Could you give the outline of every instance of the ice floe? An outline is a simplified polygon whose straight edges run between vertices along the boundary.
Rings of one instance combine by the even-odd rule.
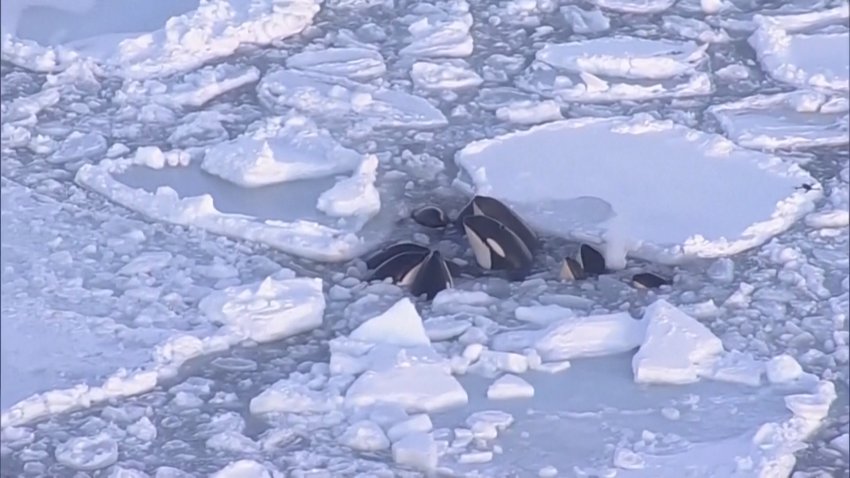
[[[276,340],[310,330],[321,325],[325,306],[325,301],[321,279],[309,278],[294,278],[279,274],[278,277],[270,276],[259,283],[233,287],[212,293],[201,300],[198,306],[210,319],[227,327],[229,333],[260,343]]]
[[[349,81],[343,78],[284,69],[278,69],[265,74],[258,85],[258,96],[262,104],[271,110],[284,114],[293,108],[319,117],[345,118],[374,127],[423,128],[442,126],[448,123],[445,116],[424,98],[400,91],[381,87],[376,87]]]
[[[591,0],[592,3],[603,8],[626,13],[643,13],[648,14],[661,12],[671,7],[677,0]]]
[[[380,77],[386,72],[386,68],[383,56],[378,51],[367,48],[326,48],[321,50],[311,51],[306,51],[287,57],[286,62],[287,67],[311,72],[343,77],[353,80],[363,81],[370,80]]]
[[[471,69],[464,60],[455,60],[438,63],[421,61],[414,63],[411,68],[411,79],[416,87],[426,90],[450,90],[471,88],[476,87],[483,83],[483,79]]]
[[[295,0],[282,4],[276,1],[266,0],[247,3],[227,0],[200,0],[196,8],[184,13],[172,16],[168,13],[174,9],[162,6],[162,25],[152,30],[145,23],[152,15],[139,15],[131,9],[94,8],[95,2],[75,3],[82,8],[65,18],[66,32],[73,30],[80,17],[91,27],[87,32],[76,31],[76,38],[55,38],[56,45],[47,45],[48,39],[37,41],[16,37],[21,17],[4,22],[6,27],[0,47],[3,59],[27,68],[43,71],[53,71],[62,69],[78,58],[93,58],[118,75],[138,79],[158,77],[192,70],[211,60],[231,55],[243,44],[267,45],[298,33],[310,25],[320,6],[314,0]],[[21,9],[18,14],[27,14],[27,9]],[[116,16],[123,19],[116,23]]]
[[[189,153],[177,149],[163,153],[156,147],[140,148],[134,156],[106,159],[95,165],[86,164],[77,172],[76,181],[118,203],[154,219],[181,225],[194,226],[219,234],[261,242],[289,253],[316,260],[329,261],[347,260],[360,255],[371,247],[370,240],[365,239],[364,228],[375,211],[374,197],[361,196],[357,198],[348,197],[348,201],[369,200],[371,204],[359,209],[349,204],[347,212],[363,210],[364,215],[347,218],[332,218],[315,209],[288,221],[240,213],[223,213],[215,207],[213,191],[183,198],[170,185],[158,186],[154,192],[130,186],[118,179],[132,168],[160,170],[174,168],[194,168]],[[288,159],[286,153],[302,156],[291,163],[292,169],[281,168],[281,163],[263,153],[272,149],[267,142],[244,137],[218,147],[209,148],[214,158],[221,159],[212,167],[217,173],[244,184],[253,184],[270,178],[257,176],[257,167],[274,170],[278,181],[290,174],[311,175],[342,169],[341,162],[357,158],[353,153],[346,157],[346,150],[333,143],[328,142],[309,145],[316,137],[307,132],[303,147],[293,150],[284,139],[281,159]],[[264,155],[262,160],[239,153],[240,144],[246,144]],[[238,163],[236,168],[226,160],[235,157],[246,161]],[[306,197],[302,186],[292,191],[300,197]],[[381,236],[380,228],[372,228],[377,235],[373,240]],[[340,154],[328,160],[326,154]],[[350,168],[352,163],[346,163],[344,168]],[[319,151],[309,151],[315,146]]]
[[[799,167],[771,155],[741,148],[721,136],[707,134],[667,121],[657,121],[646,115],[624,118],[584,118],[555,122],[469,144],[456,155],[456,163],[463,169],[457,183],[481,194],[496,196],[517,210],[532,226],[545,233],[606,244],[606,261],[620,264],[625,254],[666,263],[676,263],[691,257],[717,257],[733,254],[761,244],[790,227],[795,221],[812,210],[822,191],[799,188],[804,183],[815,185],[817,181]],[[536,185],[532,190],[523,186],[523,178],[534,176]],[[740,196],[749,198],[745,204],[739,200]]]
[[[775,79],[798,87],[809,88],[821,88],[845,92],[850,91],[850,65],[845,61],[850,54],[850,32],[846,23],[850,17],[850,6],[845,2],[840,6],[825,10],[799,14],[770,16],[757,15],[753,18],[757,28],[748,41],[756,51],[758,59],[765,71]]]
[[[328,176],[353,170],[361,161],[361,156],[355,151],[342,146],[324,129],[319,128],[308,117],[293,115],[289,117],[272,117],[250,125],[244,134],[232,140],[216,144],[206,150],[200,167],[206,171],[243,187],[256,187],[289,181]]]
[[[653,40],[634,37],[618,36],[566,43],[552,43],[544,45],[536,54],[536,59],[516,82],[523,89],[565,102],[604,102],[622,100],[642,100],[665,97],[686,97],[710,94],[713,90],[710,76],[702,70],[707,58],[705,47],[689,41]]]
[[[420,3],[414,6],[411,14],[402,19],[409,24],[408,29],[410,36],[408,44],[399,51],[400,55],[421,58],[466,57],[472,53],[474,44],[470,29],[473,23],[473,17],[469,10],[469,4],[464,0],[452,0],[435,4]]]
[[[814,91],[793,91],[795,92],[749,97],[738,101],[712,106],[708,110],[719,122],[725,133],[735,142],[745,147],[768,150],[809,148],[813,147],[846,145],[850,139],[850,102],[846,95],[826,94]]]
[[[610,18],[604,14],[601,10],[597,9],[586,10],[576,5],[568,5],[561,7],[560,11],[566,21],[570,26],[573,32],[579,34],[587,34],[600,33],[606,31],[610,28]]]

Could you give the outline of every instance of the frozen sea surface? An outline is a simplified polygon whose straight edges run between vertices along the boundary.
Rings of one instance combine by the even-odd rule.
[[[0,473],[4,476],[347,476],[814,477],[848,476],[850,321],[850,183],[846,1],[602,0],[580,3],[460,0],[433,3],[362,0],[154,1],[141,10],[127,2],[29,0],[2,3],[0,122],[2,193],[2,333],[0,337]],[[362,255],[388,241],[428,243],[474,272],[474,259],[463,236],[416,227],[409,211],[428,202],[456,212],[474,191],[495,195],[515,207],[545,237],[530,278],[512,283],[495,274],[457,277],[454,288],[426,302],[389,283],[369,283]],[[580,283],[557,278],[563,256],[575,254],[578,239],[599,244],[613,273]],[[646,270],[670,276],[674,285],[649,291],[631,288],[629,275]]]

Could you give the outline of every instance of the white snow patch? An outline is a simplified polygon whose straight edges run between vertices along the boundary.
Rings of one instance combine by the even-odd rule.
[[[288,117],[274,117],[260,121],[250,126],[247,132],[233,140],[220,143],[207,149],[201,167],[206,171],[243,187],[258,187],[282,182],[321,177],[353,170],[361,159],[358,153],[342,146],[324,129],[318,128],[314,122],[303,116],[295,115]]]
[[[850,102],[847,95],[826,94],[814,91],[795,91],[793,92],[749,97],[735,102],[712,106],[708,110],[719,122],[725,133],[735,142],[745,147],[764,150],[795,149],[829,146],[842,146],[850,143]]]
[[[719,257],[733,254],[761,244],[790,227],[798,219],[811,211],[822,194],[815,179],[796,165],[767,154],[742,148],[720,136],[703,133],[668,121],[658,121],[642,114],[626,118],[583,118],[555,122],[469,144],[455,158],[462,170],[458,180],[462,187],[503,200],[537,230],[567,238],[614,245],[633,256],[662,263],[675,264],[689,257]],[[797,189],[803,182],[816,185],[810,192]],[[536,185],[532,190],[524,186],[532,177]],[[750,198],[741,204],[739,197]]]
[[[850,32],[846,23],[850,17],[850,6],[845,2],[840,6],[826,10],[799,14],[771,16],[755,15],[754,20],[757,28],[748,41],[756,51],[758,59],[765,71],[775,79],[798,87],[809,88],[822,88],[844,92],[850,91],[850,65],[846,60],[850,55]],[[831,26],[839,26],[839,30],[831,29],[822,31]]]

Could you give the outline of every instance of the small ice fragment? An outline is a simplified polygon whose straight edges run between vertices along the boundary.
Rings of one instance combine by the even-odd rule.
[[[426,433],[432,431],[433,425],[429,415],[423,413],[414,415],[406,420],[392,426],[387,432],[388,438],[392,441],[396,441],[411,433],[417,432]]]
[[[437,447],[432,435],[428,433],[415,432],[407,435],[392,445],[392,453],[394,461],[400,465],[404,465],[424,470],[432,470],[436,467],[438,459]]]
[[[771,358],[765,365],[767,378],[772,383],[786,383],[791,382],[801,377],[804,373],[802,368],[795,358],[789,355],[784,354]]]
[[[462,454],[458,459],[458,463],[465,464],[478,464],[490,462],[493,458],[493,452],[489,451],[476,451]]]
[[[530,398],[534,396],[534,387],[519,376],[511,374],[507,374],[494,381],[488,388],[487,393],[487,397],[492,400],[499,400],[521,398]]]
[[[340,443],[355,450],[364,451],[378,451],[388,449],[390,445],[389,439],[379,425],[374,422],[367,420],[363,420],[350,425],[339,438]]]

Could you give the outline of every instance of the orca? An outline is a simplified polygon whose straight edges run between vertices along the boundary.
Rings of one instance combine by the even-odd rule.
[[[444,211],[436,206],[425,206],[414,211],[411,216],[415,222],[426,227],[433,228],[441,228],[448,225],[449,221]]]
[[[505,204],[494,198],[488,196],[476,195],[458,215],[458,220],[462,223],[465,218],[471,216],[487,216],[501,223],[516,234],[523,242],[528,250],[533,252],[538,248],[539,240],[537,236],[521,218]]]
[[[453,281],[451,272],[446,262],[438,251],[431,251],[416,269],[410,288],[411,293],[417,297],[425,294],[428,300],[432,300],[440,291],[453,287]]]
[[[407,251],[395,255],[389,258],[376,267],[371,275],[370,280],[383,280],[389,277],[392,278],[393,283],[404,285],[408,285],[412,280],[416,273],[417,269],[428,255],[428,252],[420,251]]]
[[[523,241],[513,231],[497,220],[487,216],[475,215],[464,217],[463,222],[464,229],[476,259],[480,267],[489,270],[524,270],[530,268],[533,258],[531,252]]]
[[[644,289],[657,288],[666,285],[672,285],[672,281],[657,275],[645,272],[636,274],[632,278],[632,285],[638,288]]]
[[[582,266],[578,261],[570,257],[566,257],[563,262],[560,274],[560,279],[567,281],[572,281],[585,279],[586,275]]]
[[[382,249],[366,259],[366,264],[368,269],[374,269],[383,263],[388,259],[403,252],[415,252],[417,251],[425,255],[429,252],[429,248],[422,245],[409,242],[401,242]]]
[[[606,273],[606,265],[604,256],[597,250],[586,244],[581,244],[578,256],[578,261],[586,275],[600,275]]]

